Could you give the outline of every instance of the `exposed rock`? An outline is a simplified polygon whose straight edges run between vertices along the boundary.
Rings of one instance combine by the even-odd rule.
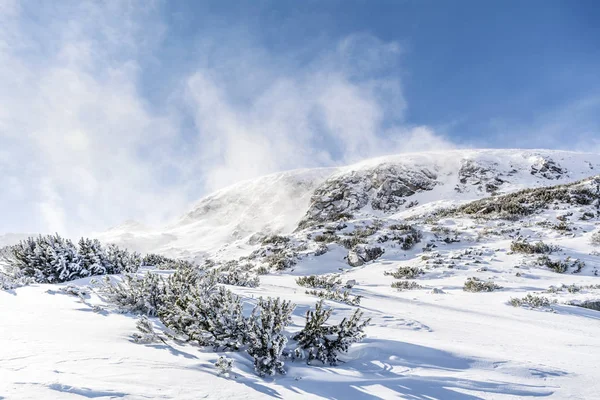
[[[299,225],[300,229],[319,223],[335,221],[352,216],[352,212],[359,210],[370,204],[373,209],[388,212],[396,211],[407,202],[406,198],[419,192],[431,190],[438,184],[437,175],[426,168],[417,168],[411,169],[403,165],[391,164],[382,164],[373,168],[341,174],[329,179],[316,189],[311,199],[311,205],[306,214]]]
[[[356,280],[352,279],[353,280],[349,280],[345,283],[345,287],[349,289],[353,288],[357,283]]]
[[[531,170],[531,174],[543,177],[550,180],[559,179],[562,175],[567,173],[567,170],[551,159],[545,158],[540,157],[538,162],[532,165]]]
[[[357,245],[354,249],[350,250],[347,257],[347,261],[350,266],[354,267],[363,265],[367,262],[374,260],[380,257],[384,254],[384,250],[379,247],[369,247],[362,245]]]

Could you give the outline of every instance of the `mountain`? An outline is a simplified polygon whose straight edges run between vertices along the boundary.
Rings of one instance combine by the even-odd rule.
[[[132,220],[101,234],[102,239],[148,251],[196,260],[198,265],[153,258],[155,265],[143,265],[134,275],[85,278],[58,284],[22,285],[1,274],[0,309],[3,324],[0,330],[0,394],[8,399],[92,397],[186,399],[208,398],[363,399],[511,399],[520,398],[595,399],[600,391],[596,373],[600,343],[600,154],[537,150],[461,150],[407,154],[377,158],[345,167],[291,171],[242,182],[205,197],[172,224],[161,229],[150,229]],[[245,324],[254,306],[267,297],[290,301],[290,317],[277,342],[266,341],[264,354],[271,354],[285,346],[286,354],[278,358],[286,372],[261,380],[254,368],[266,364],[248,353],[248,338],[237,352],[208,346],[205,338],[229,339],[253,326]],[[348,324],[356,314],[368,319],[364,340],[350,345],[336,366],[311,359],[306,350],[342,342],[338,333],[354,331]],[[219,372],[214,363],[226,355],[233,368],[227,373]],[[319,321],[306,322],[322,299],[325,312]],[[158,305],[176,319],[152,316],[147,310]],[[313,340],[300,342],[297,334],[306,327]],[[267,340],[274,331],[260,337]]]
[[[411,209],[413,213],[431,207],[463,202],[522,189],[571,182],[600,172],[600,155],[564,151],[507,149],[503,150],[459,150],[439,152],[409,153],[372,159],[344,167],[295,170],[270,175],[232,185],[202,199],[173,224],[156,230],[142,228],[137,224],[126,224],[95,236],[103,241],[116,243],[137,251],[159,253],[177,257],[202,258],[213,256],[226,245],[231,255],[241,255],[248,251],[246,245],[256,234],[290,233],[297,229],[333,220],[341,215],[351,214],[385,218]]]

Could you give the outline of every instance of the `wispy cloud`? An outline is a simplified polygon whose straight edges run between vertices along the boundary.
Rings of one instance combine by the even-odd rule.
[[[284,54],[275,54],[247,37],[233,35],[231,43],[221,43],[211,39],[210,32],[195,44],[196,52],[185,72],[168,80],[176,83],[159,111],[143,94],[141,78],[146,64],[159,57],[163,38],[170,28],[164,23],[159,6],[150,2],[64,2],[30,6],[25,3],[0,0],[0,185],[5,189],[0,196],[1,230],[52,231],[58,230],[73,234],[102,229],[131,217],[154,223],[181,213],[194,196],[239,180],[284,169],[340,164],[387,153],[453,146],[428,128],[407,126],[404,120],[406,102],[402,93],[402,82],[391,71],[401,67],[402,47],[365,34],[353,35],[335,43],[327,43],[322,50],[303,60],[293,48]]]

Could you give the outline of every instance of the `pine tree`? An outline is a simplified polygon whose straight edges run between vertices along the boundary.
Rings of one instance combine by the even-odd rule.
[[[291,319],[290,317],[295,307],[290,301],[283,301],[279,298],[275,299],[269,298],[264,300],[261,296],[248,321],[248,354],[254,358],[254,364],[255,370],[259,376],[275,375],[276,373],[285,374],[284,363],[281,358],[288,339],[283,332],[284,328],[288,325]]]
[[[202,346],[209,346],[219,349],[237,350],[243,345],[245,337],[245,321],[240,298],[227,289],[221,286],[217,286],[216,275],[211,273],[200,276],[195,270],[178,270],[168,279],[164,302],[159,314],[162,322],[168,327],[185,336],[187,340],[196,342]]]
[[[123,282],[118,282],[113,284],[109,277],[106,277],[105,284],[101,289],[106,296],[107,301],[117,305],[122,311],[143,314],[149,316],[157,316],[159,309],[161,309],[165,293],[165,285],[164,281],[159,275],[149,272],[143,276],[139,276],[127,274],[123,276]]]
[[[316,304],[315,311],[307,310],[306,319],[306,324],[303,330],[292,338],[297,341],[300,349],[308,352],[307,363],[315,360],[332,365],[336,365],[339,361],[339,353],[347,352],[350,345],[361,340],[364,336],[364,329],[370,321],[370,319],[362,320],[363,314],[358,308],[349,319],[344,318],[339,325],[325,325],[332,313],[333,309],[323,309],[323,299]]]
[[[100,242],[96,239],[81,238],[78,244],[78,252],[82,268],[89,271],[90,275],[102,275],[108,273],[111,267],[106,254]]]

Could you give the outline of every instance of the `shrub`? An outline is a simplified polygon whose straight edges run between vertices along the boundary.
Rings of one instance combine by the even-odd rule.
[[[600,246],[600,230],[598,230],[591,235],[590,243],[595,246]]]
[[[342,290],[338,289],[328,290],[323,291],[315,290],[306,291],[305,294],[313,295],[323,299],[342,302],[347,304],[356,306],[359,305],[362,298],[362,296],[355,296],[351,295],[349,291]]]
[[[246,287],[250,287],[254,288],[260,286],[260,280],[258,277],[247,272],[237,271],[229,271],[231,272],[221,273],[218,276],[218,283],[237,286]]]
[[[240,298],[224,287],[217,285],[218,275],[213,272],[201,275],[193,271],[179,271],[168,278],[162,306],[159,311],[159,317],[165,326],[184,336],[185,340],[197,342],[200,346],[210,346],[216,349],[222,348],[233,350],[237,350],[243,345],[245,336],[245,321]]]
[[[502,288],[501,286],[497,285],[492,281],[483,281],[476,277],[468,278],[463,287],[463,290],[469,292],[491,292]]]
[[[424,274],[423,269],[415,266],[408,266],[404,267],[400,266],[402,267],[398,267],[396,271],[389,272],[387,271],[383,274],[387,276],[392,276],[397,279],[415,279],[420,275]]]
[[[312,275],[300,277],[296,279],[296,283],[300,286],[305,287],[315,288],[332,289],[338,286],[342,283],[338,276],[334,275],[316,276],[318,275]]]
[[[150,343],[161,342],[166,343],[165,339],[163,338],[155,331],[151,321],[145,316],[143,316],[136,322],[136,327],[139,332],[134,333],[132,336],[136,343]]]
[[[248,344],[247,353],[254,358],[254,364],[255,370],[259,376],[271,376],[277,373],[285,374],[284,363],[281,358],[288,339],[283,332],[284,328],[291,322],[291,314],[295,307],[291,302],[268,298],[266,300],[261,297],[252,312],[247,324]]]
[[[394,288],[401,290],[410,290],[421,289],[424,287],[414,282],[416,281],[396,281],[391,284],[391,287]]]
[[[100,273],[105,273],[105,270],[96,270],[88,271],[82,267],[76,248],[72,242],[57,235],[40,236],[36,238],[29,238],[16,245],[11,247],[11,253],[8,258],[9,265],[13,268],[19,269],[23,276],[33,278],[36,282],[43,283],[51,283],[62,282],[89,276],[95,272]]]
[[[113,283],[109,277],[105,278],[104,284],[100,289],[105,296],[107,301],[118,306],[121,311],[126,312],[138,313],[150,316],[156,316],[162,304],[165,287],[164,281],[159,275],[152,273],[147,273],[141,276],[127,274],[123,276],[122,282],[117,282]]]
[[[221,375],[228,376],[231,371],[233,367],[234,360],[225,356],[220,356],[216,362],[214,364],[218,371],[218,375]]]
[[[549,307],[552,303],[547,297],[535,295],[528,294],[522,298],[511,298],[509,302],[512,306],[517,307],[526,306],[532,308]]]
[[[339,243],[344,247],[349,250],[354,248],[360,244],[366,244],[367,242],[365,239],[359,236],[352,236],[350,237],[346,237],[342,239],[341,239]]]
[[[337,242],[340,238],[337,234],[328,232],[324,232],[323,234],[316,235],[313,240],[317,242],[326,243],[328,243]]]
[[[538,265],[547,267],[557,273],[563,273],[567,272],[570,268],[574,268],[576,270],[572,273],[578,273],[585,267],[585,263],[583,261],[576,259],[572,260],[569,256],[564,260],[553,260],[547,256],[542,256],[537,259]]]
[[[275,245],[284,245],[290,242],[290,238],[285,236],[275,235],[271,235],[266,237],[261,241],[262,245],[266,245],[270,244]]]
[[[345,319],[338,325],[325,325],[330,317],[333,309],[323,309],[323,301],[316,302],[315,311],[307,310],[305,327],[299,333],[295,335],[293,339],[297,341],[300,349],[308,353],[307,357],[307,363],[316,360],[324,364],[336,365],[339,361],[339,354],[348,351],[350,345],[361,340],[364,336],[364,328],[369,324],[370,319],[362,320],[363,314],[358,308],[349,319]]]
[[[548,245],[540,241],[534,244],[529,243],[525,241],[513,241],[511,244],[511,251],[516,253],[533,254],[547,254],[560,250],[557,246]]]
[[[278,271],[286,270],[290,268],[296,264],[295,255],[290,253],[279,252],[265,257],[264,261],[267,263],[269,268],[273,268]]]
[[[140,254],[135,252],[129,252],[128,250],[120,248],[114,244],[109,244],[107,247],[107,259],[112,268],[112,273],[116,274],[123,273],[134,273],[138,271],[142,261]]]

